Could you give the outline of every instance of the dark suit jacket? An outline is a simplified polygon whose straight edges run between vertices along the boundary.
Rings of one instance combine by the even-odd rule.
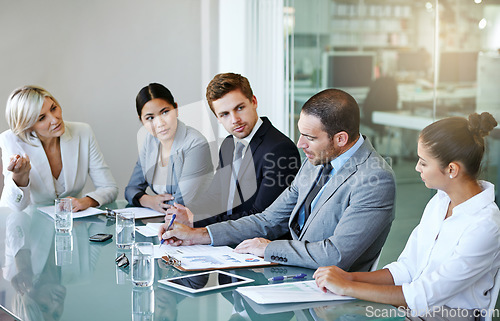
[[[241,217],[261,212],[269,206],[292,182],[301,164],[299,153],[294,143],[286,136],[274,127],[266,117],[261,117],[263,123],[252,138],[241,165],[238,177],[239,184],[235,199],[232,215],[227,215],[227,208],[234,148],[233,135],[226,137],[219,150],[219,164],[213,180],[206,194],[195,203],[190,209],[194,213],[195,227],[201,227],[218,222],[237,219]]]

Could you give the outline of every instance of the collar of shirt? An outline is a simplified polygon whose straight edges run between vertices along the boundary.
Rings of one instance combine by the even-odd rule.
[[[333,168],[334,172],[338,172],[340,169],[352,156],[360,147],[363,144],[364,140],[363,136],[360,134],[358,139],[356,143],[350,148],[346,151],[331,161],[331,164]]]
[[[239,142],[241,142],[245,147],[243,151],[243,155],[245,155],[247,149],[252,139],[256,132],[260,127],[263,123],[262,119],[259,117],[257,121],[250,134],[244,138],[243,139],[239,139],[234,136],[233,137],[234,145],[236,148],[236,144]]]
[[[474,196],[462,203],[456,206],[453,210],[452,215],[450,218],[454,216],[465,215],[472,215],[478,212],[484,208],[494,202],[495,197],[494,186],[492,183],[485,181],[479,181],[482,192]],[[449,204],[450,200],[449,196],[443,191],[438,190],[438,196],[441,201]]]

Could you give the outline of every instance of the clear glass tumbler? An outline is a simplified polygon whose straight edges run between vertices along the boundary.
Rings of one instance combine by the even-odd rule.
[[[72,200],[68,198],[59,198],[55,200],[55,228],[56,232],[61,233],[68,233],[72,231],[73,222],[72,207]]]
[[[149,242],[138,242],[133,245],[132,250],[132,281],[135,286],[144,287],[150,286],[153,284],[154,276],[154,256],[153,243]]]
[[[122,212],[116,214],[116,244],[118,248],[123,249],[130,249],[135,241],[135,216],[133,212]]]

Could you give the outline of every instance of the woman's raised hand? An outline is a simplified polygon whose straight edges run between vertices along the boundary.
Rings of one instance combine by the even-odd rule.
[[[12,177],[14,181],[18,187],[26,187],[29,182],[29,173],[31,169],[30,159],[26,154],[23,156],[17,154],[12,156],[11,156],[9,164],[7,166],[7,170],[13,173]]]

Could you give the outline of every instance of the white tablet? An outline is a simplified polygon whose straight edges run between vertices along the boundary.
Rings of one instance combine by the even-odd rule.
[[[214,270],[190,275],[160,280],[158,282],[165,285],[170,286],[192,293],[197,293],[220,289],[228,287],[237,286],[255,281],[249,278],[244,277],[218,270]]]

